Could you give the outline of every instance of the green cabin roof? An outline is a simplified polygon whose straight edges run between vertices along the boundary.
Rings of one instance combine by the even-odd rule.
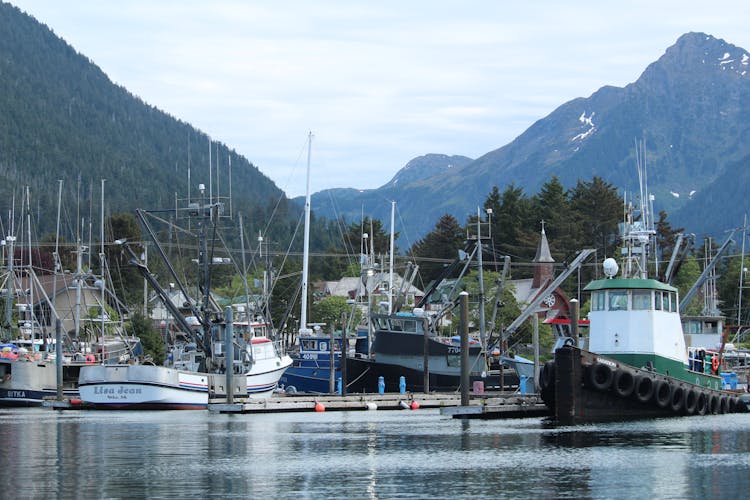
[[[616,289],[636,289],[659,290],[672,292],[676,292],[677,288],[654,279],[626,278],[615,278],[611,279],[601,279],[590,282],[583,290],[590,291]]]

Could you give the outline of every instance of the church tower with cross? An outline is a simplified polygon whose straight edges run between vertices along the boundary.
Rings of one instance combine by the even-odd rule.
[[[537,289],[541,288],[554,279],[554,260],[551,254],[544,227],[545,221],[542,220],[541,238],[533,262],[533,277],[532,288]]]

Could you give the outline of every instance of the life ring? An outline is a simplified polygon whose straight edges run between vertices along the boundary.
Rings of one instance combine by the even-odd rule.
[[[696,407],[695,413],[702,416],[706,414],[708,409],[708,398],[705,392],[699,391],[697,396]]]
[[[674,386],[671,391],[671,395],[670,406],[673,412],[681,412],[685,398],[685,390],[680,386]]]
[[[635,386],[635,380],[633,374],[629,371],[620,367],[615,373],[612,388],[615,393],[622,398],[627,398],[632,394]]]
[[[642,403],[648,403],[653,397],[655,386],[656,385],[654,379],[646,375],[637,375],[635,381],[635,387],[633,393],[637,400]]]
[[[86,354],[85,359],[86,364],[94,364],[96,360],[94,355],[92,354]]]
[[[694,389],[690,389],[685,392],[683,407],[684,412],[688,415],[694,415],[696,411],[698,399],[698,394]]]
[[[595,363],[590,366],[588,373],[588,380],[592,387],[601,391],[605,391],[609,389],[612,383],[613,377],[613,372],[610,366],[600,363]]]
[[[719,365],[719,359],[718,355],[714,355],[712,358],[711,363],[711,370],[714,374],[718,373]]]

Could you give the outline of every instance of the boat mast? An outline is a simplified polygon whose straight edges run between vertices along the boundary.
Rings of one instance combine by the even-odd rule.
[[[307,307],[308,275],[309,271],[308,264],[309,255],[310,209],[311,202],[310,193],[310,166],[311,154],[312,132],[309,132],[308,141],[307,169],[306,178],[306,194],[304,211],[304,230],[303,253],[302,285],[301,292],[301,308],[299,328],[299,335],[313,333],[307,327]]]
[[[485,325],[485,311],[484,306],[485,294],[483,276],[482,237],[481,232],[481,212],[479,207],[477,207],[477,260],[478,270],[479,292],[479,316],[480,340],[483,353],[486,355],[487,347]]]
[[[104,239],[105,235],[104,224],[105,226],[104,211],[104,184],[106,179],[101,179],[101,204],[100,245],[100,256],[101,287],[101,303],[100,307],[101,321],[101,363],[104,364],[105,348],[105,306],[106,302],[105,293],[106,284],[105,265]],[[143,313],[145,318],[147,315],[147,311],[144,309]]]
[[[33,272],[32,253],[31,224],[30,205],[30,193],[29,186],[26,186],[27,218],[28,253],[29,251],[28,260],[29,294],[30,319],[31,321],[31,330],[32,352],[33,350],[35,335],[35,330],[34,297],[34,284],[32,276]]]
[[[393,291],[394,249],[394,234],[395,206],[395,201],[391,201],[390,238],[390,249],[389,278],[388,301],[388,315],[392,314],[393,310],[393,300],[392,295]]]

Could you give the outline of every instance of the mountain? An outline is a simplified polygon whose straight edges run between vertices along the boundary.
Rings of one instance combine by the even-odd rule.
[[[645,143],[649,188],[655,196],[655,210],[667,210],[674,227],[685,226],[688,231],[700,234],[720,234],[725,229],[739,225],[746,210],[750,183],[739,182],[747,177],[750,149],[750,77],[747,73],[750,55],[743,49],[704,33],[689,33],[680,37],[658,60],[647,67],[637,81],[622,88],[605,86],[589,97],[569,101],[532,125],[511,143],[455,168],[435,170],[435,175],[409,176],[410,163],[387,184],[377,189],[362,192],[340,191],[315,193],[312,205],[319,215],[334,215],[330,210],[334,205],[339,214],[359,214],[364,204],[372,216],[387,220],[388,207],[379,200],[396,199],[406,232],[412,243],[431,230],[441,215],[449,213],[463,221],[482,204],[494,185],[502,189],[512,183],[532,195],[553,176],[558,176],[565,187],[573,187],[579,179],[586,181],[598,176],[630,194],[637,191],[635,141]],[[346,198],[337,198],[338,192],[346,192]]]
[[[190,165],[192,197],[197,197],[199,182],[224,196],[228,196],[230,164],[235,211],[241,210],[250,228],[264,228],[270,217],[270,208],[281,200],[279,211],[284,214],[288,202],[281,190],[245,158],[217,141],[212,143],[213,175],[209,177],[209,139],[206,134],[144,102],[113,82],[94,64],[58,37],[48,28],[9,4],[0,3],[0,197],[4,213],[10,210],[14,193],[18,210],[21,188],[29,185],[36,229],[42,234],[54,231],[57,200],[58,179],[63,180],[67,211],[75,213],[77,195],[81,196],[81,213],[89,214],[89,201],[98,206],[100,179],[104,179],[107,212],[130,211],[137,207],[161,208],[174,206],[176,195],[183,197],[188,193],[187,172]]]

